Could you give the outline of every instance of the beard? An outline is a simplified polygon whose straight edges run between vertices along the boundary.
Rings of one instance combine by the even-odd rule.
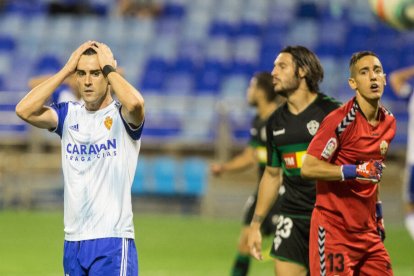
[[[284,83],[281,82],[279,83],[281,87],[274,86],[276,87],[274,89],[275,93],[276,93],[282,96],[286,97],[290,94],[298,89],[300,84],[300,80],[298,77],[294,76],[291,80],[287,81]]]

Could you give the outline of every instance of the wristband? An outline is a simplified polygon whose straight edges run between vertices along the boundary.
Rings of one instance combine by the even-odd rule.
[[[342,165],[341,167],[342,177],[342,181],[351,179],[355,179],[357,175],[356,170],[356,165]]]
[[[116,72],[116,70],[113,66],[109,65],[105,65],[102,69],[102,72],[105,78],[107,78],[108,74],[112,72]]]
[[[382,203],[381,201],[377,201],[376,204],[376,216],[377,220],[380,219],[384,218],[383,217],[382,207]]]

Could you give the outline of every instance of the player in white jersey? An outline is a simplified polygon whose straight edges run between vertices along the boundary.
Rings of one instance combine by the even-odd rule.
[[[406,162],[406,170],[404,184],[404,199],[406,203],[406,213],[405,224],[413,240],[414,240],[414,154],[414,97],[413,88],[409,81],[414,78],[414,66],[393,71],[390,75],[390,83],[393,90],[398,96],[409,99],[408,108],[408,134],[407,139]]]
[[[65,233],[64,256],[64,275],[138,275],[138,265],[137,254],[134,242],[134,231],[131,201],[131,187],[138,159],[141,134],[144,122],[144,101],[142,95],[116,71],[116,62],[110,49],[105,44],[89,40],[76,49],[60,71],[31,90],[16,106],[16,112],[22,119],[35,126],[56,132],[61,137],[62,151],[62,163],[64,178],[64,215]],[[67,77],[75,72],[76,83],[84,103],[65,102],[50,107],[45,104],[53,92]],[[119,102],[114,101],[111,94],[111,88]]]

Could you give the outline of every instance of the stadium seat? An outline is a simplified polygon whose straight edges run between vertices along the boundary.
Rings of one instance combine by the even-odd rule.
[[[193,73],[181,72],[173,72],[166,75],[163,88],[162,89],[166,94],[171,95],[188,95],[192,94],[194,85]]]
[[[155,190],[154,192],[161,195],[172,195],[176,193],[176,189],[175,187],[177,179],[178,165],[176,160],[170,157],[166,156],[161,156],[163,157],[158,157],[154,158],[153,162],[154,170]]]
[[[207,164],[203,159],[194,157],[192,158],[187,158],[183,161],[182,168],[183,173],[184,185],[183,190],[178,191],[186,195],[195,196],[201,196],[205,194],[207,186],[207,179],[208,175],[207,170]]]
[[[150,161],[145,156],[141,155],[140,154],[136,170],[136,171],[131,190],[133,195],[139,195],[147,193],[149,193],[155,189],[153,186],[154,185],[151,173],[152,168],[151,167]]]

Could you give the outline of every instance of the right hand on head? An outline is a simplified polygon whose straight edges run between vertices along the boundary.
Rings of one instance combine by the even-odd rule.
[[[256,227],[250,226],[250,229],[248,237],[248,246],[250,250],[250,254],[256,259],[259,260],[263,260],[262,251],[262,247],[261,249],[262,243],[262,236],[260,231],[260,227]]]
[[[76,69],[80,58],[83,52],[89,48],[91,48],[93,42],[91,41],[87,41],[80,45],[71,55],[66,63],[62,69],[66,71],[66,73],[68,76],[75,72]]]

